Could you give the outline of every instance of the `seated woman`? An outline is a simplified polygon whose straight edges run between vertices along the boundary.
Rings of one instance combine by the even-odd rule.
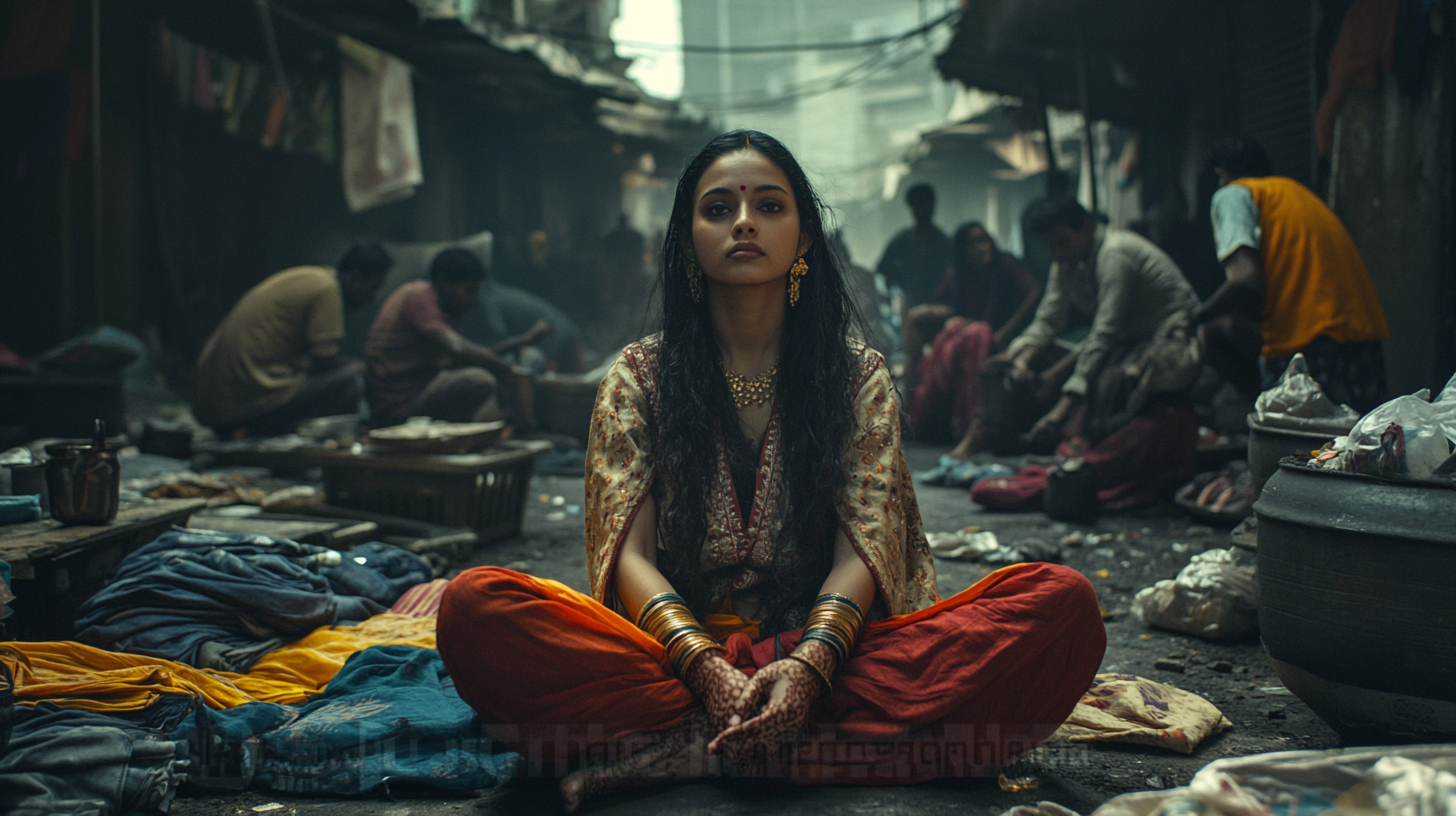
[[[651,782],[719,774],[813,782],[903,782],[989,771],[1050,735],[1089,686],[1104,652],[1105,636],[1093,590],[1080,572],[1049,564],[1011,565],[944,601],[937,597],[935,572],[900,443],[895,389],[882,357],[850,337],[854,311],[836,258],[826,243],[820,204],[802,169],[781,142],[759,132],[738,131],[714,138],[691,160],[680,178],[661,256],[662,332],[627,347],[601,384],[592,423],[586,480],[586,543],[590,598],[557,583],[491,566],[466,571],[448,585],[438,616],[438,647],[461,696],[500,741],[569,773],[560,784],[568,810],[600,792]]]
[[[906,324],[907,376],[914,370],[916,376],[906,387],[914,393],[909,415],[917,439],[940,441],[965,439],[978,411],[979,371],[987,357],[1002,350],[1029,323],[1043,291],[1014,257],[999,250],[983,224],[970,221],[957,229],[952,240],[952,264],[936,291],[936,303],[919,305],[908,312]],[[935,337],[931,354],[922,359],[923,338]]]

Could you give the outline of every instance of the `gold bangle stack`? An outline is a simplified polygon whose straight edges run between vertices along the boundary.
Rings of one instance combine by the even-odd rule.
[[[674,675],[683,680],[688,669],[698,657],[710,650],[723,650],[722,646],[707,634],[689,610],[683,598],[675,593],[662,593],[649,599],[643,606],[638,616],[637,625],[660,643],[667,652]]]
[[[834,593],[826,593],[819,596],[810,612],[804,631],[802,642],[816,640],[824,643],[834,652],[836,660],[834,669],[843,664],[855,644],[864,620],[863,610],[852,598]]]

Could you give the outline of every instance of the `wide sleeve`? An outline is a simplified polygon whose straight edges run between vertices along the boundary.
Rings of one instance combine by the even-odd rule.
[[[1066,283],[1067,271],[1062,263],[1053,263],[1047,289],[1039,304],[1032,322],[1025,331],[1011,343],[1008,352],[1013,357],[1026,347],[1031,346],[1038,348],[1049,346],[1061,332],[1065,325],[1069,303],[1066,293]]]
[[[1136,295],[1137,272],[1144,259],[1122,248],[1109,247],[1105,245],[1097,260],[1098,301],[1091,328],[1081,347],[1074,371],[1063,387],[1063,393],[1086,396],[1092,382],[1096,380],[1113,348],[1125,339],[1132,311],[1139,306]]]
[[[935,567],[923,530],[909,468],[902,453],[896,392],[889,372],[877,352],[866,351],[866,365],[870,370],[854,401],[855,430],[845,458],[844,473],[838,507],[841,528],[873,574],[881,597],[891,615],[907,614],[929,606],[937,601]]]
[[[613,580],[616,562],[623,541],[637,513],[650,490],[654,473],[648,436],[650,416],[647,396],[624,352],[600,383],[591,421],[585,475],[585,541],[589,582],[593,598],[610,608],[618,608]]]

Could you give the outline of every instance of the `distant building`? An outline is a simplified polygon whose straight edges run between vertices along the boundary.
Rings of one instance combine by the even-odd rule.
[[[899,164],[925,131],[945,125],[959,86],[940,77],[933,67],[934,54],[943,48],[949,31],[944,28],[883,47],[746,54],[684,53],[683,106],[701,110],[724,129],[748,127],[768,132],[787,143],[848,227],[845,237],[858,262],[873,266],[885,241],[910,218],[902,203],[894,202],[888,218],[858,219],[854,215],[868,202],[878,210],[887,192],[893,199],[900,187],[898,175],[887,180],[887,169]],[[681,12],[684,44],[734,48],[852,42],[889,37],[916,29],[955,8],[956,2],[903,0],[684,0]],[[954,226],[938,216],[943,229]]]

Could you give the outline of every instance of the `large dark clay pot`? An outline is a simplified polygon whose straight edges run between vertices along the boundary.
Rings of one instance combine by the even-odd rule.
[[[1396,483],[1361,475],[1315,470],[1284,462],[1268,482],[1254,508],[1258,516],[1259,617],[1262,641],[1282,682],[1351,744],[1456,741],[1456,489],[1428,483]]]

